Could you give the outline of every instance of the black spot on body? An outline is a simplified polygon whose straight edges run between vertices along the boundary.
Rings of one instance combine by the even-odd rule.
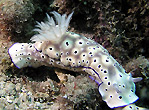
[[[29,48],[32,48],[32,45],[30,45]]]
[[[27,60],[30,60],[29,56],[28,58],[27,56]]]
[[[125,85],[123,85],[123,88],[125,88]]]
[[[122,99],[122,96],[119,96],[119,99]]]
[[[108,85],[110,85],[110,82],[108,82]]]
[[[74,51],[75,54],[77,54],[77,51]]]
[[[66,42],[66,46],[70,45],[68,44],[70,43]]]
[[[56,56],[59,56],[58,52],[57,54],[56,52]]]
[[[106,69],[105,71],[104,69],[104,73],[107,73]]]
[[[70,61],[73,59],[69,58],[69,62]]]
[[[100,66],[102,65],[98,65],[98,68],[102,67]]]
[[[130,109],[132,109],[132,106],[129,106]]]
[[[79,42],[79,44],[82,44],[82,42]]]
[[[119,74],[120,78],[121,77],[123,76]]]
[[[96,59],[93,61],[96,62]]]
[[[109,62],[109,60],[106,60],[106,62]]]
[[[50,46],[49,50],[53,50]]]
[[[42,54],[42,58],[46,58],[43,56]]]
[[[92,54],[92,52],[89,52],[89,54]]]

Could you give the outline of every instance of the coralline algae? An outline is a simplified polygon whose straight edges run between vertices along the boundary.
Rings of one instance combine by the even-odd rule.
[[[16,43],[10,47],[8,51],[13,63],[19,68],[28,67],[26,66],[34,67],[38,67],[43,65],[48,66],[52,66],[70,70],[75,71],[82,72],[90,74],[92,79],[96,81],[99,85],[99,91],[103,99],[107,104],[111,108],[120,107],[128,105],[135,102],[139,98],[135,94],[135,86],[134,82],[136,82],[139,78],[132,78],[131,73],[127,74],[122,66],[110,55],[106,49],[99,44],[92,40],[86,38],[86,37],[76,34],[72,32],[67,32],[68,26],[73,13],[71,13],[66,19],[66,14],[61,15],[54,11],[52,13],[56,20],[56,24],[53,18],[47,15],[49,21],[45,22],[38,23],[37,28],[33,30],[36,31],[40,34],[34,35],[30,40],[36,43]]]

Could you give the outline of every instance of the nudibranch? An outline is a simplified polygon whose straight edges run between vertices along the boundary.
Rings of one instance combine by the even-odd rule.
[[[73,12],[66,17],[66,14],[61,15],[54,11],[50,13],[54,15],[55,20],[47,14],[48,21],[39,23],[37,21],[37,28],[33,30],[39,32],[31,38],[32,43],[16,43],[10,47],[8,51],[13,63],[19,68],[27,67],[27,66],[36,68],[43,65],[48,66],[52,66],[79,72],[88,73],[92,79],[96,81],[99,85],[99,91],[103,99],[107,104],[110,108],[121,107],[128,105],[135,102],[138,98],[135,93],[135,86],[134,82],[138,80],[137,78],[132,78],[131,73],[127,74],[124,69],[108,52],[105,48],[96,42],[81,35],[71,32],[67,31]]]

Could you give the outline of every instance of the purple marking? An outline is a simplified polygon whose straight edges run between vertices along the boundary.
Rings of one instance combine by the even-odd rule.
[[[12,59],[12,58],[9,52],[9,49],[13,47],[12,46],[13,46],[18,43],[15,43],[8,49],[8,53],[11,59],[11,60],[15,66],[19,69],[20,69],[14,62]]]
[[[95,80],[92,76],[89,76],[90,79]]]
[[[81,67],[91,69],[96,73],[98,77],[101,81],[101,83],[100,83],[92,77],[93,78],[90,77],[92,80],[94,79],[95,82],[100,86],[103,82],[100,77],[98,73],[99,72],[96,72],[93,68],[89,67],[85,67],[81,66]]]
[[[85,68],[92,69],[97,75],[101,81],[102,81],[98,73],[99,72],[96,72],[93,68],[89,67],[82,67]]]
[[[91,76],[89,76],[89,78],[96,82],[98,85],[99,86],[104,82],[99,83],[96,79]]]
[[[38,50],[39,49],[35,48],[35,45],[34,47],[36,50],[36,51],[41,53],[42,51],[43,50]]]

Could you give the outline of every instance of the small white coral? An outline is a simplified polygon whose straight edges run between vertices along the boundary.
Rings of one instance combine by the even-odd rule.
[[[67,30],[69,25],[69,23],[73,14],[73,12],[66,17],[66,14],[61,15],[55,11],[52,11],[54,12],[50,12],[54,15],[56,22],[54,21],[52,17],[51,17],[47,14],[48,21],[46,22],[40,22],[42,23],[37,22],[38,25],[35,26],[39,28],[34,29],[34,31],[38,31],[36,32],[40,33],[35,35],[29,40],[39,42],[44,41],[48,41],[57,42],[61,37]]]

